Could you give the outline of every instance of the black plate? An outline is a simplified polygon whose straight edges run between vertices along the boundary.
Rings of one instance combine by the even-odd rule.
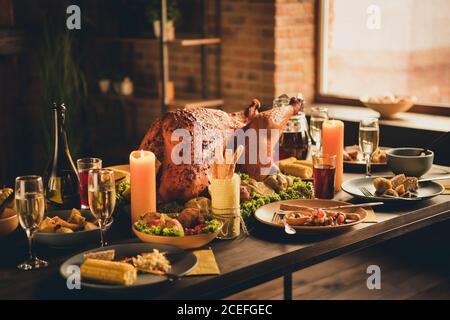
[[[78,231],[71,233],[48,233],[36,232],[34,239],[35,242],[45,246],[62,249],[63,248],[80,247],[89,243],[100,243],[100,232],[99,228],[94,230],[84,231]],[[61,210],[59,211],[50,211],[45,213],[45,217],[51,217],[58,216],[66,221],[69,217],[72,210]],[[80,212],[87,220],[93,222],[95,218],[92,213],[88,210],[79,210]],[[106,229],[109,229],[113,222],[113,218],[111,218],[111,221],[106,225]]]
[[[380,197],[376,196],[370,197],[364,196],[360,188],[364,187],[374,195],[375,189],[373,185],[373,180],[377,177],[370,177],[368,178],[357,178],[346,181],[342,183],[342,189],[349,194],[356,197],[371,201],[396,202],[400,201],[405,202],[419,201],[432,198],[439,195],[444,191],[444,187],[440,184],[433,181],[419,182],[419,189],[417,190],[418,196],[417,198],[410,198],[404,199],[400,198]],[[385,177],[388,178],[393,178],[391,177]]]
[[[122,244],[109,246],[86,251],[78,254],[70,258],[63,263],[60,268],[60,274],[67,279],[72,273],[68,271],[68,267],[72,265],[80,266],[84,260],[84,253],[115,249],[115,260],[118,261],[128,257],[132,257],[145,252],[151,252],[155,249],[157,249],[161,252],[168,252],[167,257],[172,265],[170,273],[182,276],[192,270],[197,264],[197,257],[191,252],[184,251],[181,249],[167,245],[140,243],[132,243],[128,244]],[[145,287],[157,284],[168,280],[168,278],[164,276],[160,276],[149,274],[138,273],[138,277],[136,282],[130,286],[97,283],[90,280],[88,281],[81,281],[81,286],[84,287],[109,291],[126,290]]]

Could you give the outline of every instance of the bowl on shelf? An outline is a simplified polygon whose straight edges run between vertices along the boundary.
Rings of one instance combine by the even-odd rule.
[[[395,96],[375,97],[371,97],[365,96],[360,98],[360,101],[367,107],[371,109],[380,113],[381,118],[395,118],[398,113],[408,111],[414,104],[417,100],[417,98],[413,96]]]
[[[419,177],[423,175],[428,172],[431,168],[433,163],[434,157],[434,152],[430,150],[423,151],[423,149],[419,148],[394,148],[386,151],[387,159],[387,163],[390,170],[396,174],[404,174],[407,176],[412,176]]]
[[[16,213],[13,209],[9,208],[5,208],[1,214],[0,215],[0,238],[3,238],[9,235],[16,230],[17,227],[19,222],[18,217]]]

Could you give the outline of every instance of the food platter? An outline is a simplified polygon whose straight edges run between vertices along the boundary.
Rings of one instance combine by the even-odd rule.
[[[179,237],[159,236],[147,234],[137,230],[133,224],[132,229],[133,231],[140,240],[147,243],[155,243],[165,245],[171,245],[183,249],[189,249],[198,248],[203,246],[209,243],[214,240],[219,233],[223,225],[223,223],[216,231],[212,233],[191,235]]]
[[[397,202],[412,202],[424,200],[440,195],[445,189],[442,185],[436,182],[432,181],[419,182],[419,188],[417,191],[417,197],[409,198],[405,198],[397,197],[395,198],[379,196],[365,196],[361,190],[361,188],[366,188],[370,193],[375,194],[375,188],[373,182],[376,177],[371,177],[367,178],[357,178],[349,180],[343,182],[342,187],[343,191],[355,197],[370,201]],[[391,177],[384,177],[387,178],[393,178]]]
[[[361,170],[365,169],[366,163],[364,159],[363,160],[363,156],[359,151],[358,153],[357,160],[352,161],[346,160],[344,158],[344,165],[349,168],[357,169],[361,169]],[[382,169],[382,168],[386,168],[387,164],[387,161],[377,162],[371,161],[371,165],[373,169],[377,168]],[[388,147],[379,147],[379,150],[386,151],[390,149],[392,149]],[[346,146],[343,150],[348,150],[349,148],[353,148],[356,146]]]
[[[73,256],[65,261],[60,268],[60,274],[66,279],[73,274],[71,270],[70,266],[80,266],[84,260],[84,254],[94,252],[108,250],[115,250],[117,260],[123,259],[141,254],[145,252],[150,252],[154,249],[167,253],[167,256],[172,266],[170,272],[175,275],[182,276],[186,274],[194,268],[197,264],[197,257],[191,252],[187,252],[172,246],[157,244],[133,243],[129,244],[124,244],[109,246],[83,252]],[[114,291],[127,290],[139,288],[148,287],[168,280],[169,277],[143,273],[139,273],[136,281],[133,285],[129,286],[114,284],[105,284],[81,279],[81,286],[94,289],[110,291]]]
[[[98,242],[100,238],[100,229],[95,229],[86,231],[83,230],[70,233],[54,233],[36,232],[34,239],[36,243],[49,247],[56,248],[68,248],[80,246],[90,243]],[[55,211],[46,212],[45,216],[51,218],[57,216],[65,220],[67,220],[71,213],[71,210],[61,210]],[[88,221],[93,221],[96,219],[89,210],[78,210]],[[113,222],[113,218],[106,224],[106,230],[109,229]]]
[[[283,229],[284,225],[281,223],[276,223],[272,222],[272,218],[275,211],[279,211],[281,204],[293,205],[311,207],[330,207],[342,205],[348,205],[349,203],[340,201],[330,200],[308,199],[300,199],[296,200],[290,200],[280,201],[268,204],[256,210],[255,214],[255,218],[260,222],[267,225],[278,228]],[[338,210],[347,213],[356,213],[360,215],[361,219],[355,222],[336,226],[291,226],[296,230],[298,234],[322,234],[336,232],[346,231],[352,228],[353,226],[362,222],[367,218],[368,214],[366,210],[362,208],[347,208]]]

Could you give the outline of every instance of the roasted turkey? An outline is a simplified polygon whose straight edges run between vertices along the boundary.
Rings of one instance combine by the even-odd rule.
[[[239,143],[235,135],[238,131],[246,133],[248,129],[255,129],[257,134],[257,143],[246,140],[239,142],[245,144],[245,151],[241,159],[240,171],[245,172],[259,181],[269,174],[271,170],[277,170],[273,166],[272,152],[280,136],[290,117],[298,113],[302,106],[304,100],[293,98],[288,106],[274,108],[264,112],[259,112],[260,103],[256,98],[244,112],[229,113],[219,110],[203,108],[187,109],[179,109],[165,114],[162,119],[155,121],[141,142],[140,149],[152,151],[161,163],[158,176],[158,201],[162,203],[177,200],[184,201],[194,198],[204,192],[208,185],[209,164],[215,152],[223,152],[227,145]],[[249,163],[250,148],[256,147],[265,151],[268,157],[263,161],[257,159],[256,163]],[[267,129],[267,135],[261,133],[260,129]]]

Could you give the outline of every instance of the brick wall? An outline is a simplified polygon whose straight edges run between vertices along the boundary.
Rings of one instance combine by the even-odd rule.
[[[312,101],[314,96],[315,66],[315,25],[316,19],[315,14],[317,1],[311,0],[276,0],[275,23],[275,73],[274,82],[276,95],[287,93],[293,94],[299,92],[303,93],[307,101]]]
[[[241,110],[246,105],[255,97],[261,100],[263,104],[267,105],[271,103],[275,93],[274,74],[275,70],[274,51],[275,42],[274,37],[275,13],[275,1],[267,0],[252,1],[248,0],[241,1],[233,0],[223,0],[221,4],[221,13],[222,53],[221,58],[222,96],[225,100],[225,109],[229,111]]]
[[[221,84],[220,89],[221,96],[225,101],[224,109],[228,111],[241,110],[255,97],[261,100],[264,105],[270,105],[274,97],[282,93],[294,94],[301,91],[310,102],[314,94],[314,74],[315,0],[222,0],[220,6],[220,30],[222,41],[221,47],[208,46],[208,64],[209,74],[208,89],[212,97],[217,93],[216,62],[216,50],[221,50],[220,63]],[[200,47],[184,48],[170,47],[170,79],[175,82],[176,96],[181,97],[199,96],[201,84],[200,71]],[[152,93],[156,93],[157,83],[159,76],[159,52],[157,44],[151,48],[147,45],[135,45],[135,54],[137,82],[145,83],[147,88],[153,88]],[[214,34],[217,25],[213,1],[207,1],[207,18],[208,32]]]

